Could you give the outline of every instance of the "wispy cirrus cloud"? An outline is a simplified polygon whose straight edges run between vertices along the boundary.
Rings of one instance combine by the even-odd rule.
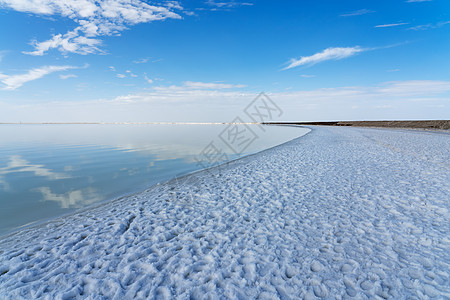
[[[133,63],[138,64],[144,64],[149,62],[149,58],[141,58],[143,59],[134,60]]]
[[[345,17],[358,16],[367,14],[376,12],[371,10],[365,9],[361,9],[359,10],[355,10],[357,11],[350,12],[343,14],[339,15],[342,17]]]
[[[407,0],[406,2],[410,3],[419,2],[429,2],[433,0]]]
[[[67,66],[45,66],[38,68],[34,68],[23,74],[13,75],[7,75],[0,73],[0,82],[5,85],[5,86],[0,89],[4,90],[15,90],[20,87],[27,82],[39,79],[49,74],[56,72],[64,71],[72,69],[77,69],[80,67],[71,66],[65,65]]]
[[[74,74],[69,74],[65,75],[61,75],[59,76],[60,78],[65,80],[66,79],[73,78],[77,78],[78,76]]]
[[[409,27],[408,30],[416,30],[416,31],[432,29],[439,28],[448,24],[450,24],[450,21],[443,21],[433,24],[429,23],[431,24],[416,25],[418,26]]]
[[[146,1],[138,0],[79,0],[75,1],[57,0],[0,0],[0,7],[6,7],[20,12],[31,13],[39,15],[52,16],[60,16],[68,18],[76,22],[78,26],[64,34],[57,34],[47,41],[31,41],[35,51],[23,52],[27,54],[40,56],[52,49],[56,49],[64,53],[69,53],[86,54],[103,52],[99,49],[102,43],[99,37],[106,36],[115,35],[131,26],[136,24],[168,19],[179,19],[182,17],[172,10],[183,10],[182,6],[176,1],[169,1],[157,6],[148,4]]]
[[[393,27],[405,25],[406,25],[410,23],[392,23],[390,24],[382,24],[374,26],[374,28],[384,28]]]
[[[227,8],[231,8],[241,6],[251,6],[254,4],[249,2],[230,1],[219,1],[209,0],[205,2],[205,3],[216,8],[222,9]]]
[[[387,82],[381,87],[377,89],[378,93],[400,96],[421,96],[428,95],[445,93],[450,91],[450,81],[426,80],[411,80],[409,81],[395,81]]]
[[[237,84],[231,84],[216,82],[201,82],[185,81],[182,85],[162,86],[158,86],[153,88],[154,90],[159,91],[177,91],[200,90],[217,90],[232,89],[243,88],[247,85]]]
[[[133,63],[137,64],[154,63],[162,61],[164,59],[158,58],[160,59],[153,59],[146,57],[148,58],[144,58],[138,59],[133,61]]]
[[[331,60],[338,60],[350,57],[362,52],[366,51],[371,49],[362,48],[358,46],[353,47],[334,47],[328,48],[321,52],[314,54],[310,56],[304,56],[299,59],[291,59],[288,66],[282,70],[285,70],[304,65],[313,65],[324,61]]]
[[[184,87],[192,89],[223,89],[242,88],[247,86],[240,84],[235,85],[235,84],[215,83],[216,82],[211,83],[199,82],[186,81],[183,85]]]

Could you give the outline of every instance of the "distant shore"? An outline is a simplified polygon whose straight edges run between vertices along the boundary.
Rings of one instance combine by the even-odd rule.
[[[231,124],[244,125],[259,125],[262,123],[256,122],[243,122],[237,123],[239,122],[0,122],[0,125],[227,125]]]
[[[394,121],[390,121],[385,120],[381,121],[337,121],[315,122],[274,122],[264,123],[262,124],[279,125],[310,125],[333,126],[342,126],[365,127],[373,127],[396,128],[409,128],[432,129],[436,129],[445,130],[450,129],[450,120],[414,120]]]
[[[380,121],[335,121],[291,122],[265,122],[261,123],[257,122],[240,123],[226,122],[0,122],[0,125],[227,125],[231,124],[244,125],[307,125],[330,126],[341,126],[364,127],[404,128],[431,129],[445,130],[450,129],[450,120],[404,120],[400,121],[394,120],[382,120]]]

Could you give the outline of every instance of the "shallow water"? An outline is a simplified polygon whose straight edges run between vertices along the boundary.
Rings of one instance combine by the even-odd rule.
[[[18,228],[66,214],[93,204],[113,199],[123,195],[142,190],[160,182],[232,159],[269,148],[305,134],[307,129],[295,127],[244,125],[237,126],[233,125],[0,125],[0,236]]]

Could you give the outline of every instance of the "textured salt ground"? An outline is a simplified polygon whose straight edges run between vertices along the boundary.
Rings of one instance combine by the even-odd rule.
[[[341,299],[421,299],[450,297],[449,205],[450,187],[450,135],[446,133],[339,127],[314,127],[312,132],[296,140],[211,170],[205,171],[157,186],[145,192],[31,229],[10,236],[0,241],[0,299],[70,299],[125,299],[129,298],[192,299],[311,299],[318,298]]]

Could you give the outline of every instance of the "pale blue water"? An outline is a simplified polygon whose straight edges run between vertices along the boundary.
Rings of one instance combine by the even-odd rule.
[[[211,153],[211,148],[206,148],[212,142],[215,149],[227,154],[228,159],[232,159],[277,145],[304,134],[308,130],[301,128],[270,126],[261,127],[256,125],[250,125],[251,130],[254,134],[245,139],[227,139],[227,125],[0,125],[0,236],[21,227],[54,218],[103,201],[111,200],[123,195],[143,190],[155,184],[212,165],[214,161],[205,159],[205,153]],[[246,140],[249,147],[241,152]],[[242,141],[240,147],[237,141]]]

